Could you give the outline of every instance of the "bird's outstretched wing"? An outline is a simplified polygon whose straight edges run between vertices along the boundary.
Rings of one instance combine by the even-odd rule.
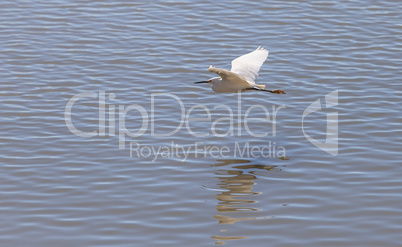
[[[268,56],[269,51],[265,49],[260,46],[255,50],[254,51],[247,54],[241,56],[232,61],[232,65],[231,72],[233,72],[244,76],[247,80],[247,81],[252,82],[253,82],[253,84],[258,76],[258,72],[260,68]]]

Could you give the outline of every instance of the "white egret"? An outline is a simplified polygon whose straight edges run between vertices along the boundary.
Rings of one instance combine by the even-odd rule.
[[[265,85],[257,84],[256,85],[255,81],[258,76],[258,72],[260,68],[267,58],[269,52],[265,49],[260,46],[255,50],[247,54],[241,56],[237,58],[232,61],[232,66],[231,71],[223,69],[216,68],[211,65],[207,71],[215,73],[219,75],[219,77],[215,77],[210,79],[206,81],[194,82],[197,83],[210,83],[213,91],[219,93],[229,93],[242,92],[248,90],[266,91],[267,92],[279,94],[285,94],[285,92],[281,90],[269,90],[265,89]]]

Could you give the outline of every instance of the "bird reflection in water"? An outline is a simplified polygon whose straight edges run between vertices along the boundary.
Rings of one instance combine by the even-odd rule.
[[[219,163],[212,165],[212,167],[220,168],[221,167],[226,169],[219,169],[214,172],[219,181],[217,184],[218,188],[213,189],[220,192],[216,197],[219,202],[216,208],[219,213],[227,213],[231,214],[257,211],[261,211],[261,209],[251,206],[258,201],[250,199],[263,193],[253,191],[253,186],[256,184],[254,180],[258,179],[256,175],[258,171],[264,170],[270,172],[279,170],[274,166],[246,164],[251,162],[247,160],[218,160]],[[220,224],[234,224],[237,222],[247,220],[265,219],[268,217],[232,217],[219,214],[214,216]],[[218,241],[214,244],[220,245],[225,244],[225,241],[243,239],[248,237],[234,236],[212,236],[210,237]],[[228,231],[226,230],[221,230],[221,232]]]

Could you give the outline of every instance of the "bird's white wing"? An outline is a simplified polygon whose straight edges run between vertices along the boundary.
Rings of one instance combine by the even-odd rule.
[[[260,68],[268,56],[269,51],[263,48],[259,47],[257,49],[252,52],[249,53],[241,56],[232,61],[232,65],[231,72],[233,72],[244,76],[247,80],[248,81],[254,83],[256,79],[258,76],[258,72]]]

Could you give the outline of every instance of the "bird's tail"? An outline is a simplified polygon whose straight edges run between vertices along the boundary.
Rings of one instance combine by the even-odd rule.
[[[253,86],[257,87],[261,89],[265,89],[265,85],[261,84],[256,84]]]

